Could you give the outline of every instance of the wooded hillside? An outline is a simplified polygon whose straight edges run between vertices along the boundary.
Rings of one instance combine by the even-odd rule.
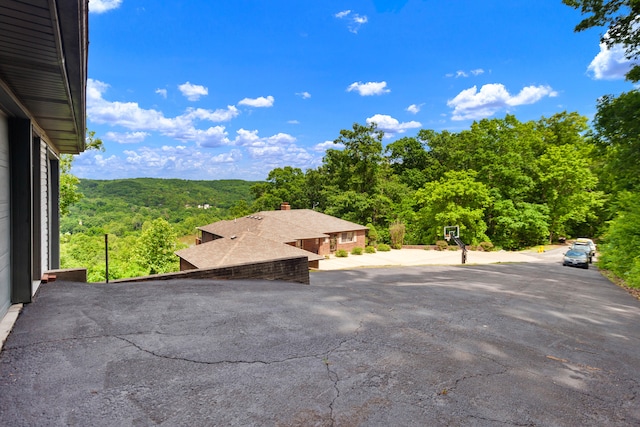
[[[80,181],[78,189],[83,195],[80,201],[70,207],[70,213],[61,220],[61,233],[113,234],[121,236],[140,230],[145,221],[163,218],[175,227],[178,234],[192,234],[194,227],[212,222],[234,214],[234,209],[240,207],[244,210],[252,199],[250,187],[257,183],[239,180],[193,181],[176,179],[138,178],[115,180],[94,180],[84,179]]]
[[[105,258],[104,235],[109,234],[110,279],[140,276],[156,273],[179,270],[178,259],[173,252],[186,244],[194,241],[196,227],[224,219],[246,214],[252,199],[250,188],[257,183],[239,180],[195,181],[168,179],[141,178],[116,180],[81,180],[77,188],[83,195],[80,201],[70,206],[69,213],[61,219],[61,264],[62,268],[87,267],[89,281],[105,281]]]

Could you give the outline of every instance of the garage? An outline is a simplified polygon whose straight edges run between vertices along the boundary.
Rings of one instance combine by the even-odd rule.
[[[7,118],[0,110],[0,319],[5,314],[10,304],[11,299],[10,270],[10,211],[9,207],[10,197],[9,158],[8,127],[7,122]]]
[[[10,305],[31,302],[34,290],[45,271],[59,267],[59,155],[64,154],[78,154],[85,149],[88,34],[88,2],[84,0],[55,0],[41,1],[3,0],[0,4],[0,18],[3,30],[0,34],[0,319],[6,313]]]

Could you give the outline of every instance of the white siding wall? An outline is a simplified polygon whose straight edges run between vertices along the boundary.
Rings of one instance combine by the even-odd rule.
[[[40,194],[41,226],[41,268],[42,274],[49,269],[49,188],[49,175],[48,171],[49,167],[48,154],[48,148],[45,142],[41,140],[40,147]]]
[[[9,153],[8,130],[7,118],[0,111],[0,318],[2,318],[9,307],[11,299],[10,250],[10,188],[9,165]]]

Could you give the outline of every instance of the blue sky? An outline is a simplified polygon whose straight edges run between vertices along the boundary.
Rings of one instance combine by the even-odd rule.
[[[105,152],[88,151],[76,157],[72,172],[82,178],[103,179],[142,177],[264,180],[271,169],[290,165],[304,170],[319,166],[326,148],[331,148],[341,129],[351,128],[353,124],[376,122],[385,132],[385,145],[404,136],[415,136],[420,129],[459,131],[470,128],[472,121],[514,114],[520,121],[535,120],[564,111],[575,111],[592,119],[598,97],[634,88],[622,78],[630,65],[619,48],[608,50],[599,44],[600,29],[577,33],[572,32],[582,15],[557,0],[522,1],[518,0],[397,0],[327,1],[277,0],[191,1],[90,0],[89,80],[87,90],[87,127],[104,140]]]

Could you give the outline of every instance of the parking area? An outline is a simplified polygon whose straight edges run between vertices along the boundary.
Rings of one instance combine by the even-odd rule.
[[[492,265],[396,267],[313,272],[310,286],[268,281],[221,281],[189,280],[127,284],[83,284],[55,282],[42,286],[34,303],[24,308],[0,356],[0,418],[5,425],[302,425],[333,426],[384,425],[507,425],[628,426],[640,424],[640,406],[637,401],[640,390],[640,302],[602,277],[598,271],[563,267],[558,257],[546,261]]]

